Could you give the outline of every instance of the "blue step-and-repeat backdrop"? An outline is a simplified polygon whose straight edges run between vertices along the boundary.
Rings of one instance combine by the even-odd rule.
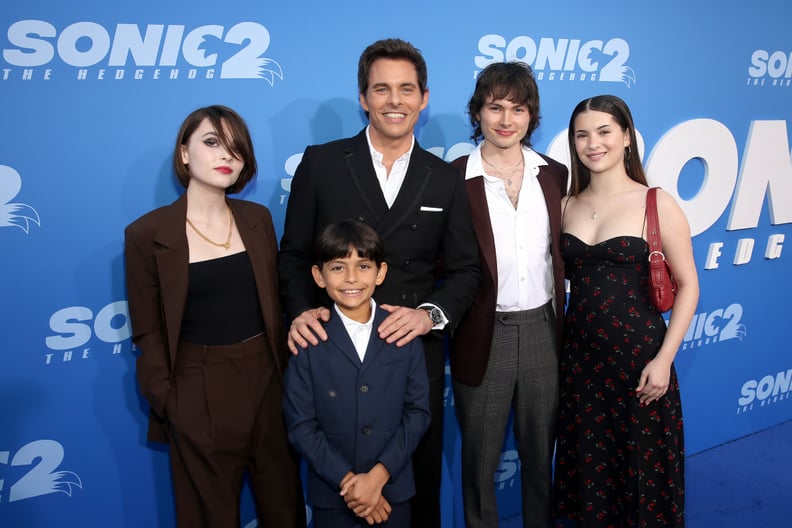
[[[11,527],[80,526],[172,526],[174,520],[166,451],[145,441],[146,405],[137,391],[123,276],[123,228],[141,214],[174,200],[180,191],[169,165],[172,146],[180,121],[195,107],[218,103],[234,107],[249,121],[261,174],[242,196],[269,206],[280,233],[292,176],[305,146],[356,134],[366,123],[357,101],[356,62],[363,47],[382,37],[402,37],[422,49],[429,67],[430,103],[416,130],[420,143],[448,161],[472,149],[465,109],[477,72],[494,61],[522,60],[534,67],[541,91],[543,123],[534,137],[537,149],[568,163],[565,133],[570,111],[584,97],[613,92],[632,105],[650,180],[675,196],[690,219],[702,292],[698,309],[677,358],[684,408],[689,455],[792,418],[792,358],[789,353],[789,289],[792,260],[786,237],[792,230],[792,169],[789,126],[792,119],[792,6],[786,0],[654,2],[397,2],[172,2],[144,0],[128,2],[38,0],[6,2],[0,14],[0,105],[3,129],[0,155],[0,525]],[[443,493],[444,527],[462,526],[459,485],[459,440],[449,391]],[[519,515],[519,460],[509,437],[496,478],[502,518]],[[245,527],[257,526],[248,493],[243,504]]]

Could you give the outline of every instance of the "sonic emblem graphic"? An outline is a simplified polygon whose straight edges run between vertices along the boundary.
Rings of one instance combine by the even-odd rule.
[[[30,442],[16,452],[10,462],[10,466],[31,467],[17,481],[11,484],[7,498],[8,502],[12,502],[27,499],[59,492],[71,497],[75,487],[80,489],[84,486],[79,476],[71,471],[57,471],[58,467],[64,458],[64,448],[58,441],[47,439]],[[8,464],[9,452],[4,450],[0,455],[0,464]],[[0,484],[4,484],[4,480],[0,480]],[[4,497],[0,496],[0,502]]]
[[[281,67],[277,61],[261,56],[270,46],[270,34],[266,27],[252,22],[243,22],[237,24],[230,29],[226,35],[224,41],[233,44],[248,44],[244,48],[223,63],[221,67],[221,78],[263,78],[273,87],[276,77],[283,81],[283,73]]]
[[[17,488],[10,493],[9,501],[13,501],[40,495],[61,492],[70,497],[72,496],[73,486],[82,490],[82,481],[76,473],[69,471],[57,471],[42,476],[42,480],[36,483],[37,486],[35,490],[29,490],[22,488]]]
[[[12,203],[9,201],[15,198],[21,189],[22,181],[21,177],[17,171],[8,166],[0,165],[0,227],[8,227],[15,226],[21,229],[27,234],[29,230],[31,222],[40,226],[40,219],[36,210],[27,204],[21,203]]]
[[[624,65],[622,61],[615,60],[622,52],[618,48],[612,49],[613,53],[608,55],[607,50],[601,51],[593,47],[588,56],[590,61],[604,65],[599,73],[599,80],[605,82],[623,82],[629,88],[638,81],[634,71],[631,67]]]
[[[747,336],[747,330],[744,324],[729,325],[727,325],[722,331],[720,335],[720,341],[737,338],[741,341],[743,338]]]
[[[257,58],[249,65],[244,65],[247,70],[236,69],[239,65],[236,63],[232,64],[228,62],[223,65],[221,72],[221,78],[262,78],[268,82],[273,87],[276,77],[283,81],[283,75],[281,67],[276,61],[266,58]]]

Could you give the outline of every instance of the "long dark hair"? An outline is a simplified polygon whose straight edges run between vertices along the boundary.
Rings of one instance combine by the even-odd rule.
[[[638,146],[633,119],[628,106],[622,99],[613,95],[599,95],[581,101],[575,108],[570,118],[568,130],[568,140],[570,152],[571,168],[571,183],[568,195],[574,196],[586,189],[590,183],[590,171],[581,161],[577,154],[575,146],[575,133],[574,126],[576,118],[580,113],[591,110],[607,113],[614,118],[623,131],[629,133],[630,143],[624,159],[624,163],[628,178],[647,186],[647,181],[638,151]]]

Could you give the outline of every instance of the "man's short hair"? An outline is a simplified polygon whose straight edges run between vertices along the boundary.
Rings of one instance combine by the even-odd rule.
[[[358,83],[359,93],[364,94],[368,88],[369,75],[371,66],[376,60],[384,58],[391,59],[403,59],[412,63],[416,69],[419,89],[422,95],[426,92],[428,75],[426,63],[419,50],[410,43],[400,39],[384,39],[375,42],[367,47],[360,56],[358,67]]]

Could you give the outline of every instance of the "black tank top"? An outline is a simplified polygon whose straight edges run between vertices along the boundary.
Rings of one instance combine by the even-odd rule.
[[[238,343],[263,332],[264,324],[252,268],[247,252],[241,252],[228,256],[189,264],[188,291],[180,335],[180,339],[194,344],[219,345]]]

